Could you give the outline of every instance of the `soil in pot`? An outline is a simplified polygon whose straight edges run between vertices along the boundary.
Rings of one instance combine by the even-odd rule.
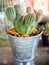
[[[16,29],[12,28],[11,29],[7,29],[6,32],[11,35],[13,36],[20,37],[25,37],[23,38],[34,36],[40,33],[41,31],[41,30],[37,28],[30,34],[21,34],[14,30]]]

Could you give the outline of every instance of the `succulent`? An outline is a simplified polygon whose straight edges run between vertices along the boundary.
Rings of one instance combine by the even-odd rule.
[[[16,15],[21,14],[21,9],[19,5],[14,5],[14,10],[15,8]]]
[[[16,31],[22,34],[30,34],[35,30],[33,29],[37,28],[38,24],[41,20],[42,18],[42,12],[41,11],[37,12],[37,16],[35,13],[30,13],[30,12],[24,15],[21,14],[21,9],[19,5],[15,5],[14,7],[8,7],[6,10],[6,14],[7,18],[11,21],[13,21],[14,27]],[[16,14],[15,15],[15,13],[16,13]]]
[[[16,14],[14,8],[10,7],[9,6],[6,10],[6,14],[8,19],[12,22],[15,20],[16,16]]]
[[[36,21],[39,22],[43,19],[42,18],[43,14],[42,16],[43,12],[40,10],[39,10],[36,15]]]

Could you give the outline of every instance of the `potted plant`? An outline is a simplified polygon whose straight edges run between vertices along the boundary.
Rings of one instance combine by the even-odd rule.
[[[26,9],[26,14],[22,15],[21,9],[19,5],[15,5],[14,7],[9,7],[6,9],[6,15],[9,21],[10,20],[13,24],[14,25],[14,28],[10,28],[6,30],[11,44],[12,50],[15,58],[19,63],[18,63],[19,65],[24,64],[25,61],[25,65],[28,65],[28,63],[31,65],[31,62],[29,62],[34,59],[35,56],[35,53],[37,49],[38,43],[39,42],[42,33],[41,33],[41,30],[38,28],[38,24],[42,20],[42,17],[43,15],[42,15],[42,12],[40,11],[37,12],[37,13],[33,13],[31,12],[31,8],[30,7],[27,7],[27,9]],[[28,8],[29,8],[29,9]],[[28,9],[28,10],[27,10]]]
[[[45,25],[45,30],[43,31],[42,38],[43,42],[43,46],[49,46],[49,22],[46,22]]]

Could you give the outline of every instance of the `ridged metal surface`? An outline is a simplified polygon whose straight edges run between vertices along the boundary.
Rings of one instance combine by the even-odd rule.
[[[13,52],[14,55],[17,61],[19,61],[24,62],[29,61],[33,59],[34,59],[37,49],[38,43],[40,39],[42,33],[38,34],[38,35],[27,38],[22,38],[13,36],[8,34],[9,40],[10,41]]]

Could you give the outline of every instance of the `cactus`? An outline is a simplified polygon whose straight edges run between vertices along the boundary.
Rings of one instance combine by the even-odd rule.
[[[39,22],[40,22],[43,16],[42,14],[44,13],[40,10],[39,10],[36,15],[36,21]]]
[[[21,14],[19,9],[20,9],[20,6],[19,5],[16,5],[14,6],[14,10],[13,11],[10,11],[11,13],[10,14],[7,14],[7,13],[9,13],[9,10],[10,8],[8,7],[8,9],[6,11],[7,12],[6,14],[9,20],[11,20],[12,21],[13,20],[14,27],[16,31],[22,34],[31,34],[34,31],[35,28],[37,28],[38,24],[41,20],[42,19],[42,14],[41,11],[37,12],[37,15],[35,13],[28,13],[26,15],[23,15]],[[15,9],[16,13],[17,14],[16,17],[14,16],[15,14],[13,12]],[[10,14],[12,15],[12,17],[9,17]],[[13,16],[13,19],[12,19]],[[13,13],[13,14],[12,14]]]
[[[17,15],[17,16],[14,22],[14,26],[15,30],[16,30],[20,33],[22,33],[20,34],[26,33],[26,27],[24,23],[24,20],[25,16]]]
[[[25,20],[25,24],[27,28],[27,32],[25,33],[29,34],[34,30],[36,26],[35,27],[36,21],[35,22],[36,18],[35,14],[31,13],[33,14],[30,13],[26,15]]]
[[[10,7],[9,6],[6,10],[6,15],[8,19],[12,22],[15,20],[16,16],[14,8]]]
[[[14,10],[15,8],[16,15],[21,14],[21,9],[19,5],[14,5]]]

